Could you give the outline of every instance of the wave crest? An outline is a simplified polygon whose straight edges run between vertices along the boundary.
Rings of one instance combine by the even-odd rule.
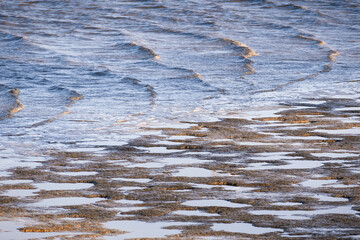
[[[13,117],[15,113],[16,113],[24,109],[24,105],[20,102],[19,94],[20,96],[20,90],[16,88],[13,89],[9,90],[4,94],[4,95],[0,97],[0,100],[2,97],[2,106],[0,106],[0,120],[4,120],[4,119]]]
[[[242,55],[245,58],[250,58],[254,56],[258,56],[258,53],[257,53],[251,48],[245,44],[241,42],[235,40],[224,38],[221,39],[221,40],[231,45],[236,47],[240,47],[240,49],[242,52],[241,56]]]

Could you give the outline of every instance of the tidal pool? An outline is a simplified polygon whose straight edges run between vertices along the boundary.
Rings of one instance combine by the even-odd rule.
[[[14,185],[18,184],[31,183],[34,181],[32,180],[2,180],[0,183],[0,185]]]
[[[166,148],[168,147],[136,147],[137,149],[147,151],[148,153],[157,154],[169,154],[174,153],[183,152],[183,150],[171,149]]]
[[[358,214],[358,211],[352,210],[353,206],[351,205],[346,205],[344,206],[340,206],[336,207],[326,208],[315,210],[256,210],[248,212],[251,214],[258,215],[272,215],[276,216],[281,219],[294,220],[306,220],[316,215],[333,214],[337,214],[354,215]]]
[[[277,206],[295,206],[302,205],[302,203],[296,202],[275,202],[277,203],[273,203],[270,205]]]
[[[209,200],[204,199],[200,200],[190,200],[183,203],[182,204],[187,206],[198,207],[210,207],[208,206],[220,207],[237,208],[250,207],[251,205],[246,204],[234,203],[229,201],[223,200],[219,200],[213,199],[215,200]]]
[[[76,190],[89,188],[95,185],[91,184],[92,183],[59,183],[43,182],[45,183],[41,183],[31,184],[33,185],[40,190],[52,191],[59,190]]]
[[[325,162],[320,161],[302,160],[304,161],[296,160],[294,161],[284,161],[288,164],[282,165],[274,165],[264,162],[266,163],[252,163],[248,165],[250,166],[243,169],[247,170],[263,170],[282,169],[309,169],[321,167],[324,163]]]
[[[249,223],[238,222],[236,223],[214,223],[212,227],[211,228],[215,231],[222,231],[236,233],[240,233],[258,235],[274,232],[283,232],[283,230],[281,229],[275,228],[271,228],[257,227]]]
[[[145,178],[112,178],[112,180],[117,181],[133,182],[140,183],[147,183],[151,181],[151,179]]]
[[[50,198],[41,200],[38,202],[28,204],[29,207],[45,208],[54,207],[62,207],[66,206],[79,205],[92,204],[96,202],[104,200],[103,198],[96,198],[76,197],[61,197],[59,198]]]
[[[356,127],[352,128],[346,129],[333,129],[335,130],[327,129],[320,129],[314,130],[314,132],[318,132],[330,134],[339,135],[360,135],[360,128]]]
[[[137,238],[160,238],[167,237],[173,235],[180,234],[182,230],[174,229],[166,229],[166,227],[184,225],[184,226],[189,225],[194,225],[194,223],[184,222],[153,222],[131,221],[110,221],[103,224],[104,227],[110,229],[115,229],[127,232],[127,233],[122,234],[115,236],[106,236],[105,239],[112,240],[124,239]]]
[[[38,190],[34,189],[10,189],[12,190],[8,190],[2,194],[0,195],[3,195],[11,197],[16,197],[23,198],[33,196],[35,196],[34,192]]]
[[[60,175],[69,176],[92,176],[98,174],[98,172],[86,171],[80,171],[78,172],[57,172],[56,174]]]
[[[360,154],[350,153],[344,152],[340,152],[342,153],[338,152],[337,153],[335,152],[327,153],[321,152],[323,153],[311,153],[312,155],[316,157],[320,157],[325,158],[323,157],[330,158],[339,158],[356,157],[360,157]]]
[[[189,167],[187,168],[183,168],[178,170],[178,172],[172,174],[173,176],[180,177],[209,177],[216,176],[217,173],[214,171],[202,168],[193,167]]]
[[[197,210],[180,210],[172,212],[172,214],[180,215],[191,216],[196,216],[213,217],[220,216],[219,214],[215,213],[209,213]]]
[[[80,233],[78,233],[60,232],[62,233],[56,232],[22,232],[17,229],[22,228],[26,226],[25,221],[27,220],[26,219],[22,219],[20,223],[20,221],[0,221],[0,235],[1,239],[6,240],[22,240],[39,239],[43,239],[51,237],[68,235],[68,234],[72,235],[76,235]],[[26,223],[34,223],[34,219],[27,219],[29,221]]]
[[[337,188],[343,188],[358,187],[358,185],[347,185],[339,183],[339,181],[334,179],[309,179],[311,180],[307,180],[301,183],[300,184],[305,187],[316,188],[326,187]]]

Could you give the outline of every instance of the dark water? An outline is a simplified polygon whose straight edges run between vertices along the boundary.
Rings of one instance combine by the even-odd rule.
[[[0,4],[0,151],[1,156],[36,155],[40,150],[53,149],[65,149],[83,146],[124,142],[141,134],[141,127],[162,126],[166,124],[173,126],[181,121],[194,120],[213,120],[220,116],[238,113],[256,107],[270,107],[288,101],[301,101],[306,98],[316,98],[336,96],[358,98],[360,90],[360,1],[316,0],[296,1],[230,1],[165,1],[114,1],[110,0],[90,1],[71,0],[59,1],[16,1],[2,0]],[[6,165],[1,170],[5,170],[10,167]]]

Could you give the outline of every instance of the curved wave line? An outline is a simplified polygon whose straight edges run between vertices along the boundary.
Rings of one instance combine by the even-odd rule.
[[[312,79],[318,76],[323,73],[330,72],[332,69],[333,62],[335,62],[337,56],[341,54],[338,51],[331,49],[323,40],[315,38],[313,35],[306,34],[296,29],[295,29],[298,33],[297,37],[307,41],[311,41],[316,42],[319,46],[323,47],[327,47],[329,49],[329,53],[327,57],[330,61],[331,62],[323,66],[321,70],[317,72],[298,79],[293,80],[271,89],[267,90],[256,91],[255,93],[269,92],[273,92],[285,87],[293,84],[297,82],[306,81],[304,80]]]
[[[240,54],[243,58],[248,59],[255,56],[256,56],[260,55],[254,51],[256,50],[254,50],[244,43],[240,42],[241,41],[234,40],[227,38],[219,38],[209,37],[209,36],[197,33],[188,32],[184,32],[179,30],[166,28],[154,24],[151,26],[158,28],[159,33],[160,32],[166,32],[172,34],[177,34],[185,36],[189,36],[210,41],[214,41],[225,42],[226,44],[236,48],[240,50]],[[254,62],[252,61],[248,61],[244,67],[250,71],[246,73],[243,75],[247,75],[252,74],[256,72],[254,68],[251,66]],[[158,55],[154,52],[158,58],[155,59],[160,59],[160,56]]]
[[[255,74],[256,72],[256,71],[253,67],[252,65],[254,64],[254,61],[250,60],[251,59],[246,59],[247,61],[246,65],[245,63],[245,68],[248,69],[248,72],[247,72],[242,75],[246,75]]]
[[[155,51],[149,48],[142,45],[137,44],[135,43],[131,43],[132,46],[136,46],[140,48],[142,51],[146,52],[150,55],[154,57],[152,58],[156,60],[159,59],[160,59],[160,55],[156,54]]]
[[[70,108],[78,101],[84,98],[85,97],[81,94],[80,94],[73,90],[69,90],[71,95],[73,95],[68,98],[70,101],[70,103],[66,105],[67,110],[49,119],[33,124],[29,127],[36,127],[44,125],[48,123],[50,123],[59,118],[63,116],[71,113],[72,112],[68,109]],[[66,89],[61,87],[57,87],[57,88],[65,90],[68,90]]]
[[[146,56],[150,56],[152,59],[157,60],[161,58],[155,51],[147,47],[136,43],[133,42],[129,43],[124,43],[115,45],[118,47],[129,48],[131,49],[132,48],[146,55]]]
[[[84,96],[83,95],[76,92],[77,91],[72,90],[71,93],[75,96],[72,96],[69,98],[71,102],[67,105],[67,108],[69,108],[73,105],[78,101],[84,98]]]
[[[8,93],[9,94],[14,98],[14,103],[11,108],[7,110],[8,114],[0,118],[0,120],[2,120],[13,117],[15,114],[16,113],[24,109],[24,105],[20,102],[19,94],[20,96],[20,90],[16,88],[9,90]]]
[[[237,47],[241,47],[244,52],[244,53],[240,54],[245,58],[250,58],[254,56],[258,56],[258,53],[257,53],[252,49],[245,44],[241,42],[235,40],[224,38],[219,39],[221,40],[231,44],[232,45]]]
[[[317,16],[323,16],[323,14],[308,8],[308,7],[298,5],[290,3],[288,4],[277,4],[271,1],[267,0],[265,0],[264,3],[266,3],[272,6],[273,7],[281,9],[281,8],[283,9],[298,10],[304,12],[304,13],[313,14]]]
[[[151,103],[152,105],[156,105],[155,99],[158,93],[155,91],[154,87],[149,84],[145,84],[143,83],[139,80],[135,78],[129,77],[124,77],[123,80],[126,81],[130,81],[132,84],[140,86],[145,88],[150,94],[151,99]]]
[[[223,89],[218,88],[213,86],[209,83],[205,81],[203,76],[200,74],[191,69],[188,69],[180,67],[172,67],[165,64],[161,64],[164,66],[171,69],[182,71],[186,72],[188,75],[183,77],[183,78],[188,79],[195,79],[204,86],[213,89],[214,91],[218,91],[220,93],[225,93],[225,90]],[[174,79],[176,79],[175,77]]]
[[[145,115],[145,113],[137,113],[135,114],[131,114],[127,116],[127,118],[120,120],[117,121],[109,126],[99,127],[101,128],[96,128],[93,130],[98,131],[99,131],[111,128],[126,122],[132,121],[133,119],[134,118],[140,116]]]
[[[36,127],[41,126],[54,121],[55,120],[60,117],[71,113],[68,109],[67,111],[65,111],[49,119],[42,121],[38,123],[32,124],[31,127]]]
[[[335,61],[337,56],[341,54],[337,51],[335,50],[333,50],[331,49],[329,54],[328,57],[332,63],[333,62]]]
[[[300,34],[296,37],[303,39],[311,41],[315,41],[316,42],[320,45],[325,45],[327,44],[323,41],[322,40],[307,36]]]

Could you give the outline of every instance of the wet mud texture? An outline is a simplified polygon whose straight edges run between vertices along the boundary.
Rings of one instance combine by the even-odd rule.
[[[159,128],[144,129],[144,131],[162,131],[160,135],[151,134],[135,140],[123,146],[108,146],[105,154],[96,154],[81,152],[46,151],[48,160],[39,167],[13,169],[11,175],[1,178],[0,215],[1,223],[16,222],[21,224],[9,232],[15,236],[21,233],[25,239],[97,239],[152,238],[150,232],[138,234],[120,223],[131,223],[134,227],[161,223],[159,229],[154,228],[160,235],[153,238],[176,239],[337,239],[354,239],[360,237],[360,183],[360,141],[359,102],[346,99],[317,99],[299,104],[286,103],[267,116],[241,118],[237,116],[222,119],[215,122],[191,122],[188,129]],[[33,233],[42,233],[33,237]]]

